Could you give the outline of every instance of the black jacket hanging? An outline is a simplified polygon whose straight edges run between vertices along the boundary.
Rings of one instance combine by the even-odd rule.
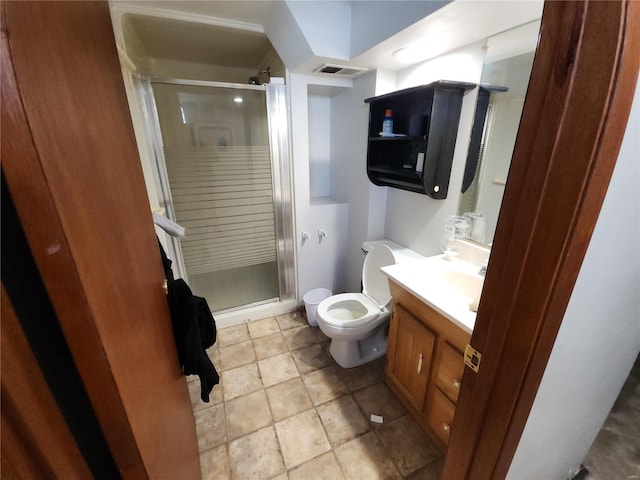
[[[205,299],[201,297],[194,296],[189,287],[183,279],[174,280],[171,268],[171,262],[166,255],[162,246],[159,241],[159,245],[168,288],[167,295],[176,347],[180,364],[183,368],[183,375],[195,374],[199,376],[201,385],[201,399],[205,402],[209,402],[209,395],[215,385],[219,383],[219,376],[214,366],[206,352],[216,341],[216,328],[214,318]]]

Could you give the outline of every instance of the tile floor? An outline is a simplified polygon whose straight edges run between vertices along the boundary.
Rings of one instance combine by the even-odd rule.
[[[429,441],[384,383],[384,359],[353,369],[341,369],[328,354],[329,341],[318,328],[309,327],[303,313],[292,313],[218,330],[218,343],[208,351],[221,375],[221,384],[214,388],[209,404],[200,400],[200,385],[197,376],[189,377],[188,382],[197,428],[202,478],[243,480],[262,479],[292,480],[389,479],[435,480],[439,477],[443,464],[442,454]],[[371,414],[384,416],[384,424],[371,423]]]

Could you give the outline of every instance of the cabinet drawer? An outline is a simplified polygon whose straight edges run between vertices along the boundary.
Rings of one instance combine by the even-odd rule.
[[[444,445],[448,445],[451,426],[452,426],[455,413],[455,404],[449,400],[446,395],[439,390],[439,388],[435,388],[434,391],[431,405],[427,413],[427,423],[431,429],[442,442]]]
[[[442,343],[439,366],[436,379],[436,384],[442,391],[452,402],[456,403],[458,398],[459,391],[464,370],[464,362],[463,353],[459,351],[446,341]]]

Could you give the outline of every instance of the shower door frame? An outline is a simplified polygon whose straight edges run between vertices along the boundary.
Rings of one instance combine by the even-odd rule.
[[[164,152],[158,113],[152,83],[176,85],[223,88],[238,90],[256,90],[265,92],[271,166],[271,174],[273,197],[275,246],[278,275],[279,295],[276,302],[282,302],[297,299],[296,285],[295,234],[293,208],[293,190],[286,88],[284,84],[271,84],[257,85],[210,81],[148,77],[134,74],[142,107],[150,149],[154,157],[152,163],[155,183],[161,196],[160,203],[164,208],[166,217],[175,222],[176,218]],[[188,281],[180,240],[174,237],[169,237],[171,241],[167,248],[168,254],[174,261],[178,276]],[[226,309],[220,312],[236,311],[259,304],[274,303],[273,298],[263,301]]]

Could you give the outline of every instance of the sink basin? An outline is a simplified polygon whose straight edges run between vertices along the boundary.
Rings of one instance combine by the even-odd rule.
[[[391,280],[396,282],[433,308],[469,332],[473,330],[477,307],[483,287],[484,277],[478,274],[479,267],[463,260],[449,258],[443,255],[383,267],[382,270]]]
[[[475,302],[477,306],[483,285],[483,278],[476,274],[466,272],[444,269],[438,273],[438,278],[444,281],[440,286],[444,293],[449,292],[454,296],[459,296],[462,301],[469,299],[467,303]]]

